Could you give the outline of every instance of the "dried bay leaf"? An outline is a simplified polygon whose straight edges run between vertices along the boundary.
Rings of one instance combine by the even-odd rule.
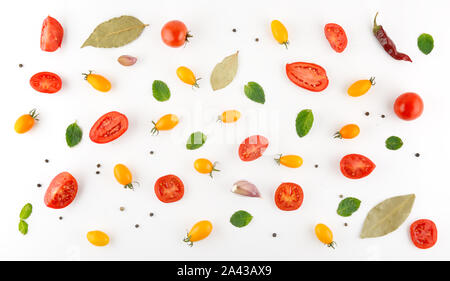
[[[407,195],[399,196],[388,198],[377,205],[370,210],[364,222],[363,228],[360,235],[361,238],[370,238],[383,236],[392,232],[398,228],[406,219],[410,214],[415,198],[415,194],[409,194]]]
[[[238,56],[239,50],[235,54],[225,57],[222,62],[218,63],[214,68],[210,78],[210,82],[212,87],[214,91],[224,88],[232,82],[237,72],[238,66]]]
[[[81,47],[91,46],[101,48],[107,48],[120,47],[132,42],[139,37],[145,27],[149,25],[143,24],[140,20],[132,16],[122,16],[120,17],[113,18],[98,25]]]

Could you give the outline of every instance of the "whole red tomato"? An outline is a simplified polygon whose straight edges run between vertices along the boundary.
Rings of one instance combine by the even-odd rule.
[[[163,42],[167,45],[171,47],[180,47],[184,45],[188,40],[189,37],[192,37],[188,32],[186,25],[182,22],[177,20],[172,20],[174,21],[167,22],[163,27],[161,31],[161,35]]]
[[[408,121],[413,120],[417,118],[422,114],[424,107],[423,101],[419,95],[415,93],[409,92],[401,95],[397,98],[394,104],[394,110],[397,116],[402,119]]]

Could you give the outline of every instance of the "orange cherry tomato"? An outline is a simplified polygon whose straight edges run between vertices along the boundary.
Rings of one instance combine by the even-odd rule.
[[[224,111],[219,117],[218,120],[224,123],[231,123],[235,122],[239,120],[241,116],[241,113],[237,110],[226,110],[228,111]]]
[[[274,160],[279,164],[283,165],[290,168],[296,168],[300,167],[303,163],[303,159],[300,156],[296,155],[287,155],[283,156],[282,154],[279,154],[279,157]]]
[[[95,89],[102,92],[108,92],[111,88],[111,83],[104,77],[98,74],[93,74],[90,70],[88,74],[84,73],[83,74],[85,80]]]
[[[208,174],[212,177],[213,172],[216,171],[221,171],[215,168],[216,164],[215,162],[214,164],[209,160],[204,158],[200,158],[196,160],[195,159],[194,166],[195,170],[196,170],[200,173],[204,174]]]
[[[209,236],[212,231],[213,227],[212,223],[210,221],[204,220],[196,223],[191,229],[188,233],[186,238],[183,241],[189,244],[188,245],[192,247],[193,246],[193,242],[196,242],[204,239]]]
[[[37,118],[39,114],[36,111],[36,109],[34,109],[29,112],[29,114],[25,114],[21,116],[16,120],[14,128],[17,133],[22,134],[29,131],[34,126],[35,122],[39,120]]]
[[[360,131],[360,128],[355,124],[348,124],[341,128],[341,130],[335,133],[334,137],[337,138],[350,139],[354,138],[359,135]]]
[[[156,123],[152,121],[153,125],[154,123],[154,127],[151,131],[152,134],[159,134],[159,131],[164,130],[170,130],[174,128],[178,123],[179,122],[179,118],[176,115],[172,114],[167,114],[160,118]]]
[[[132,181],[133,181],[132,176],[132,174],[129,169],[125,165],[121,164],[117,164],[114,168],[114,175],[117,181],[126,188],[133,189],[134,187]]]
[[[101,231],[91,231],[87,233],[87,238],[90,243],[96,246],[105,246],[109,244],[109,238],[107,234]]]
[[[334,249],[336,245],[336,242],[333,241],[333,234],[331,230],[325,225],[320,223],[321,224],[317,224],[315,228],[315,233],[317,237],[321,242]]]

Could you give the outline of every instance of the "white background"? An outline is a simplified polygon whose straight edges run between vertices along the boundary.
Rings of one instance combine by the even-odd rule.
[[[450,248],[448,159],[449,119],[448,64],[450,60],[450,34],[445,20],[448,16],[449,1],[169,1],[45,1],[17,1],[5,2],[2,9],[1,79],[0,128],[2,132],[0,206],[0,259],[110,259],[188,260],[195,259],[296,260],[449,259]],[[398,230],[382,238],[360,240],[359,235],[365,215],[375,205],[386,198],[415,192],[417,198],[410,216]],[[111,49],[79,48],[97,24],[119,15],[133,15],[149,25],[137,40],[121,48]],[[291,83],[285,75],[284,64],[295,61],[315,62],[325,67],[331,84],[321,93],[308,92]],[[74,202],[63,210],[48,209],[43,202],[44,193],[52,178],[61,171],[70,171],[78,181],[80,190]],[[114,109],[129,116],[129,130],[115,142],[102,145],[92,143],[88,136],[90,126],[103,114]],[[213,93],[209,83],[209,76],[215,64],[239,49],[239,69],[235,80],[225,89]],[[292,212],[279,211],[273,201],[274,189],[285,180],[301,184],[305,194],[304,202],[299,210]],[[372,159],[378,166],[371,175],[361,180],[349,180],[339,172],[340,158],[349,153],[361,153]],[[433,248],[426,250],[416,249],[409,238],[409,225],[419,218],[429,218],[437,223],[439,240]],[[161,203],[154,194],[153,185],[157,178],[170,173],[178,175],[185,184],[185,197],[172,205]],[[396,96],[409,91],[420,93],[425,105],[424,114],[416,121],[406,122],[396,117],[392,109]],[[61,49],[53,53],[42,52],[39,47],[41,23],[48,14],[54,17],[64,26],[65,33]],[[182,19],[194,36],[186,48],[172,49],[161,43],[160,30],[164,23],[174,19]],[[246,164],[237,157],[238,144],[246,137],[256,132],[267,136],[271,143],[264,157]],[[411,56],[413,63],[394,60],[386,54],[371,32],[373,16],[380,11],[379,20],[401,50]],[[39,71],[52,71],[62,76],[63,88],[56,95],[36,93],[29,85],[29,78]],[[323,35],[323,27],[328,21],[343,25],[349,39],[348,47],[342,54],[334,53]],[[190,248],[181,242],[186,230],[202,218],[212,221],[214,229],[210,237]],[[113,166],[118,163],[127,164],[140,184],[135,191],[125,190],[113,178]],[[152,137],[149,133],[152,121],[167,113],[179,114],[181,122],[174,130]],[[40,122],[28,133],[20,136],[13,131],[15,119],[33,108],[40,110]],[[81,73],[92,69],[110,79],[113,89],[107,94],[95,91],[82,78]],[[296,114],[307,107],[315,113],[315,123],[309,135],[301,139],[295,133]],[[262,199],[240,197],[230,192],[231,185],[240,178],[256,183],[262,193]],[[362,199],[361,208],[348,219],[335,214],[341,194]],[[346,90],[351,83],[375,75],[377,83],[367,95],[357,98],[347,97]],[[314,236],[314,226],[320,222],[327,224],[333,231],[338,246],[334,251],[320,243]],[[212,179],[193,170],[193,161],[201,156],[219,162],[220,172]],[[291,44],[287,50],[272,39],[269,23],[278,18],[287,27]],[[181,65],[189,66],[200,78],[200,89],[193,90],[178,80],[174,71]],[[266,104],[262,105],[247,100],[242,88],[250,80],[262,85],[266,94]],[[276,153],[299,154],[305,162],[298,170],[277,166],[272,158]],[[65,144],[65,128],[75,120],[83,128],[83,141],[72,149]],[[151,95],[151,84],[154,79],[164,80],[173,94],[168,102],[159,103]],[[362,133],[354,140],[336,140],[332,138],[334,132],[346,123],[358,123]],[[17,229],[19,211],[26,202],[33,203],[33,213],[29,219],[29,233],[24,237]],[[186,137],[199,128],[210,137],[203,147],[194,151],[185,150]],[[86,239],[86,233],[97,228],[109,234],[112,242],[106,247],[93,247]],[[246,228],[238,229],[229,223],[230,215],[241,208],[253,214],[254,219]],[[213,120],[225,109],[239,109],[244,117],[236,124],[223,126]],[[424,32],[433,34],[436,48],[427,57],[417,49],[417,37]],[[399,151],[389,151],[384,146],[385,139],[392,135],[400,136],[405,144]],[[137,64],[126,69],[115,60],[124,53],[138,57]],[[95,174],[97,162],[101,164],[100,175]]]

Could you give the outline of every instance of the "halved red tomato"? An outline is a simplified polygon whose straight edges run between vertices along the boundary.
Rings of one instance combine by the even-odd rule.
[[[107,113],[100,117],[91,128],[89,136],[93,142],[101,144],[110,142],[118,138],[127,131],[128,127],[128,120],[125,115],[115,111]]]
[[[416,221],[411,225],[410,230],[411,238],[415,246],[421,249],[426,249],[434,246],[437,241],[437,230],[436,226],[433,221],[426,219],[421,219]]]
[[[57,50],[61,45],[62,40],[64,32],[63,28],[59,22],[55,19],[49,16],[44,20],[42,27],[40,42],[40,46],[41,50],[49,52],[53,52]]]
[[[325,69],[318,65],[312,63],[302,62],[295,62],[290,64],[286,64],[286,72],[288,77],[292,82],[298,86],[313,92],[318,92],[322,91],[327,88],[329,82],[326,73]]]
[[[59,209],[67,207],[75,198],[78,190],[78,185],[76,180],[70,173],[66,172],[62,172],[55,177],[51,182],[45,194],[44,201],[47,207],[55,209]]]
[[[277,189],[275,193],[275,202],[278,208],[284,211],[292,211],[298,209],[302,204],[304,196],[302,188],[298,184],[287,182],[289,183],[282,183]]]
[[[157,198],[161,201],[165,203],[170,203],[175,202],[179,200],[183,197],[184,193],[184,185],[180,178],[174,175],[167,175],[159,178],[156,182],[154,187]]]
[[[358,154],[350,154],[343,157],[340,162],[340,168],[343,175],[351,179],[359,179],[367,176],[375,169],[376,165],[368,158],[362,155]]]
[[[348,42],[346,34],[344,30],[340,25],[333,23],[329,23],[325,25],[324,29],[325,35],[332,48],[337,52],[340,53],[344,51],[346,47]]]
[[[39,92],[52,94],[57,92],[61,89],[62,85],[62,83],[61,79],[57,74],[49,72],[41,72],[34,74],[30,79],[30,84],[33,89]]]
[[[267,148],[269,144],[268,139],[263,136],[258,135],[254,135],[249,137],[245,139],[243,143],[240,144],[238,152],[239,156],[242,161],[252,161],[257,159],[262,156],[262,155]]]

